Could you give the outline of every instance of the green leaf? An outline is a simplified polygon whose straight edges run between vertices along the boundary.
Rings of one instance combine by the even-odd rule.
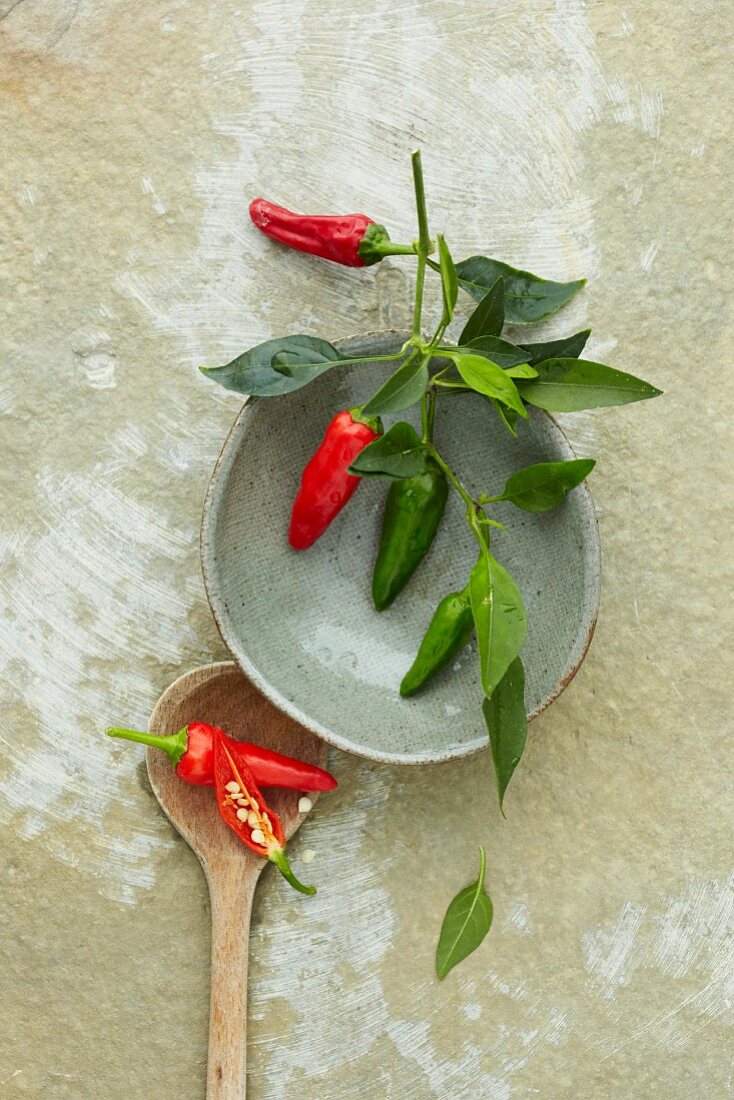
[[[493,398],[486,399],[492,404],[500,418],[504,427],[513,437],[517,437],[516,425],[518,416],[517,412],[513,409],[508,408]]]
[[[363,415],[374,416],[400,412],[418,402],[424,394],[429,378],[427,361],[421,357],[405,362],[384,384],[362,409]]]
[[[512,662],[519,654],[524,643],[527,629],[526,613],[522,597],[515,581],[507,571],[490,553],[488,549],[483,549],[472,571],[469,583],[471,605],[475,623],[479,652],[482,687],[486,696],[490,697]]]
[[[423,473],[426,468],[426,454],[420,439],[413,426],[405,422],[398,422],[380,437],[372,442],[357,455],[349,469],[349,473],[359,476],[380,476],[398,479],[409,478]]]
[[[449,905],[443,921],[436,952],[436,970],[439,980],[443,980],[450,970],[480,946],[490,929],[493,917],[492,903],[484,888],[486,869],[486,851],[480,846],[480,869],[477,881],[459,892]]]
[[[568,412],[599,407],[625,404],[658,396],[662,392],[644,381],[631,375],[602,364],[571,358],[553,358],[537,364],[538,377],[522,385],[522,398],[529,403],[549,411]]]
[[[530,357],[529,362],[533,365],[551,358],[578,358],[583,350],[591,333],[591,329],[587,329],[561,339],[540,343],[518,345]]]
[[[460,285],[477,300],[481,300],[500,276],[504,278],[505,310],[505,324],[525,324],[535,322],[551,315],[571,300],[585,284],[585,278],[566,283],[546,280],[526,271],[519,270],[497,260],[481,256],[473,256],[456,264]]]
[[[495,501],[506,500],[529,512],[541,512],[554,508],[563,502],[567,492],[580,484],[588,475],[595,466],[595,459],[576,459],[566,461],[541,463],[528,466],[509,477],[501,494],[491,499]]]
[[[509,377],[523,379],[530,379],[538,376],[538,371],[528,363],[523,363],[512,367],[506,368],[505,371]]]
[[[453,360],[463,380],[474,390],[487,396],[498,399],[524,417],[528,415],[516,386],[506,371],[497,364],[479,355],[453,352],[445,354]]]
[[[467,347],[473,352],[485,356],[505,369],[528,362],[529,354],[526,350],[517,346],[506,340],[493,336],[483,336],[472,340]]]
[[[502,330],[505,318],[505,294],[503,277],[499,276],[481,299],[479,304],[469,318],[459,338],[458,344],[468,344],[480,337],[498,337]]]
[[[267,341],[250,349],[226,365],[219,367],[200,367],[202,373],[228,390],[260,397],[274,396],[293,391],[305,385],[330,368],[347,362],[334,346],[327,341],[306,335],[294,335]]]
[[[442,234],[437,234],[437,239],[443,295],[443,308],[442,325],[448,325],[452,318],[458,294],[458,276],[449,249]]]
[[[491,697],[483,700],[483,710],[489,737],[497,784],[500,808],[504,816],[503,801],[507,787],[525,748],[528,726],[525,705],[525,675],[522,661],[518,656],[510,665]]]

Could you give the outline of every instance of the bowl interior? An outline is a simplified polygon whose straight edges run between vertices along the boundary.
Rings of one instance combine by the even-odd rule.
[[[427,558],[390,609],[378,614],[371,605],[370,584],[387,484],[383,479],[364,479],[351,501],[325,534],[308,552],[293,552],[286,539],[291,505],[304,467],[335,411],[364,403],[390,370],[383,364],[334,369],[296,393],[246,404],[225,444],[207,495],[202,530],[202,556],[207,593],[224,641],[241,667],[276,705],[333,744],[368,758],[401,763],[432,762],[468,754],[486,746],[474,641],[421,694],[404,701],[397,692],[437,604],[446,593],[463,587],[476,557],[474,541],[464,521],[462,501],[452,492],[442,525]],[[527,711],[534,716],[560,692],[583,659],[595,623],[599,596],[599,544],[593,505],[585,484],[570,493],[561,507],[544,514],[525,513],[508,504],[497,504],[495,514],[509,529],[492,533],[493,551],[519,583],[528,611],[528,635],[524,651]],[[490,404],[475,394],[440,399],[436,419],[436,442],[471,492],[499,492],[508,474],[530,463],[573,458],[573,451],[557,424],[545,413],[533,409],[514,440],[504,429]],[[403,334],[377,333],[340,342],[350,355],[387,354],[401,346]],[[418,425],[416,409],[400,415]]]

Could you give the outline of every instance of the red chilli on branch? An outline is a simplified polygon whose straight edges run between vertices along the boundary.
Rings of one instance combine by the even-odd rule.
[[[339,412],[328,425],[323,440],[303,471],[300,486],[293,505],[288,538],[292,549],[302,550],[311,546],[323,533],[353,495],[361,478],[348,472],[349,467],[359,453],[382,434],[382,425],[379,419],[361,418],[358,408]]]
[[[396,244],[392,242],[386,229],[364,214],[332,215],[300,215],[261,198],[256,198],[250,203],[249,212],[254,225],[270,238],[295,250],[317,256],[346,266],[359,267],[373,265],[389,255],[412,254],[416,251],[414,246]]]

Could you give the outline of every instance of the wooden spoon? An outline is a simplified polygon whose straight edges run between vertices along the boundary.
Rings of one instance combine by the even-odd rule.
[[[213,789],[189,785],[179,780],[165,754],[155,749],[147,749],[147,764],[152,788],[165,814],[201,860],[209,887],[212,913],[212,965],[207,1090],[209,1100],[243,1100],[246,1094],[246,1033],[248,944],[251,909],[257,879],[267,864],[239,842],[217,813]],[[172,734],[195,719],[223,728],[230,736],[247,740],[325,768],[327,750],[323,742],[276,709],[251,684],[234,663],[226,662],[199,668],[180,676],[162,695],[150,717],[149,732]],[[298,811],[299,791],[268,789],[268,802],[281,818],[287,840],[291,838],[305,818]],[[294,892],[289,900],[293,906],[307,904],[308,899]],[[317,793],[308,793],[313,803]]]

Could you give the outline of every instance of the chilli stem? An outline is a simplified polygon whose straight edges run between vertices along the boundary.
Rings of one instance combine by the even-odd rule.
[[[479,516],[484,514],[484,510],[470,495],[451,468],[434,446],[430,444],[429,451],[431,456],[460,496],[466,505],[466,516],[467,522],[482,548],[486,550],[489,544],[489,533],[479,521]]]
[[[121,728],[107,728],[106,734],[112,737],[119,738],[160,749],[168,755],[172,764],[176,766],[186,751],[188,740],[188,727],[184,727],[174,735],[159,735]]]
[[[306,895],[313,895],[317,892],[315,887],[302,884],[295,875],[290,866],[283,848],[273,850],[267,858],[274,863],[288,883],[296,890]]]

